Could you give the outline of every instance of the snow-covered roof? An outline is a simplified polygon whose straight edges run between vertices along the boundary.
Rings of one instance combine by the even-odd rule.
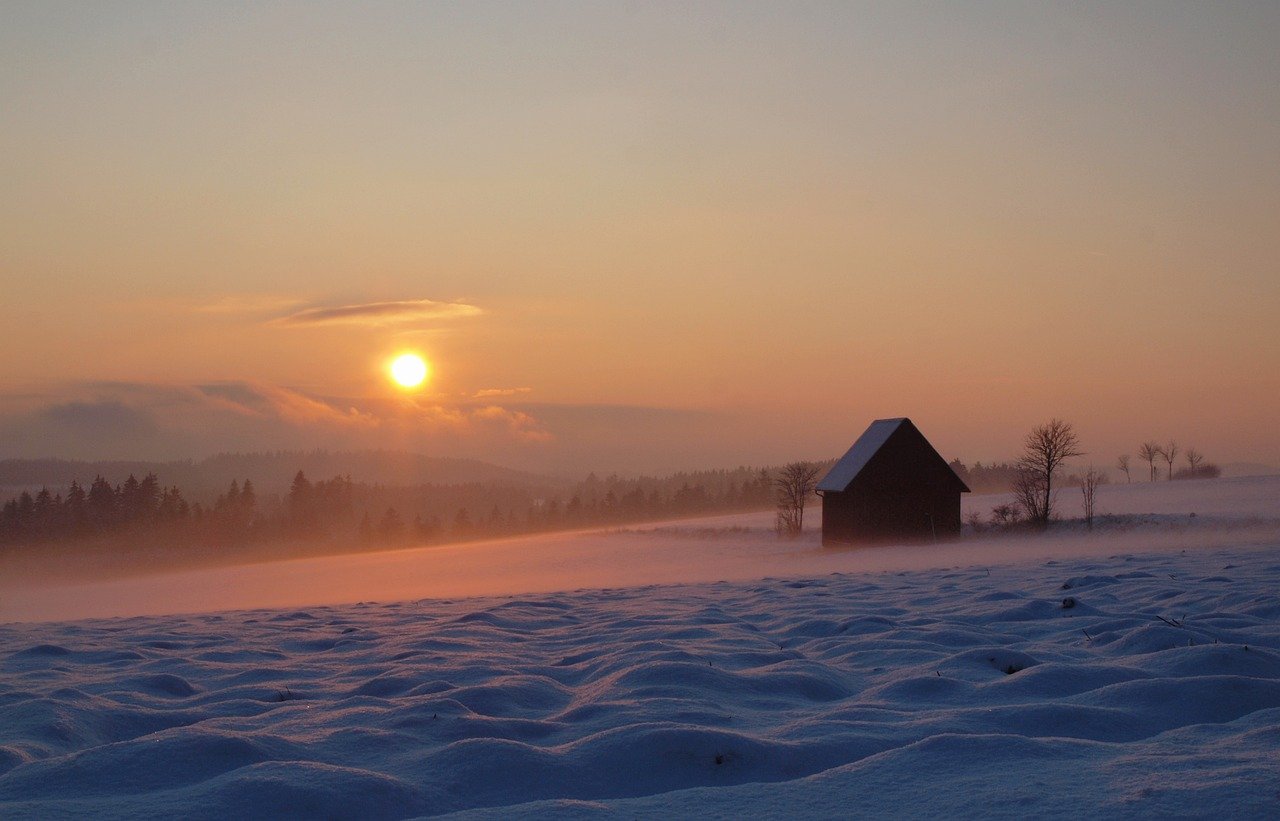
[[[859,438],[848,451],[830,470],[817,485],[817,491],[843,492],[890,437],[902,424],[908,421],[905,417],[875,420]]]

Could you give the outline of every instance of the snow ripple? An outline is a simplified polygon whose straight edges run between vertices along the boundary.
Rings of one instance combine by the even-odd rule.
[[[1047,792],[1078,790],[1094,809],[1113,815],[1185,814],[1218,803],[1248,815],[1275,813],[1274,752],[1280,744],[1280,635],[1273,598],[1278,569],[1264,551],[1242,549],[1185,556],[1153,555],[996,568],[568,593],[535,597],[418,602],[0,627],[0,815],[14,819],[87,814],[97,817],[305,817],[398,818],[446,813],[590,816],[610,808],[629,814],[671,813],[691,800],[722,814],[962,813],[975,792],[1001,790],[1018,801],[984,807],[985,815],[1066,814],[1040,801]]]

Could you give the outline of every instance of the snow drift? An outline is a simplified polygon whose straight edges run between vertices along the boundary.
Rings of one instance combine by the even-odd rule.
[[[1020,540],[828,554],[801,546],[786,555],[809,572],[780,577],[460,599],[428,599],[0,626],[0,815],[9,818],[309,817],[400,818],[458,813],[460,817],[976,815],[1264,816],[1276,813],[1275,752],[1280,741],[1280,540],[1266,541],[1266,505],[1245,511],[1205,512],[1206,526],[1157,517],[1124,531],[1078,535],[1032,547]],[[665,573],[692,544],[691,565],[742,550],[751,573],[779,544],[717,524],[685,524],[649,532],[580,537],[593,546],[616,538],[643,557],[666,556]],[[939,568],[900,570],[927,550]],[[1004,556],[1004,563],[962,564],[986,550]],[[1069,547],[1075,553],[1047,559],[1034,553]],[[859,569],[877,555],[894,569]],[[1129,538],[1142,550],[1118,549]]]

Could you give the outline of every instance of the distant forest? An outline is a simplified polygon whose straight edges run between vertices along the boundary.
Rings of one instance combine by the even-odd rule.
[[[355,481],[345,474],[312,482],[300,469],[284,493],[261,493],[251,478],[235,479],[210,502],[191,501],[178,485],[164,485],[154,472],[113,484],[99,475],[86,486],[74,479],[64,490],[23,491],[0,507],[0,548],[11,550],[55,542],[112,545],[161,544],[174,548],[234,550],[263,542],[295,541],[311,543],[314,552],[360,545],[374,547],[451,542],[714,513],[770,509],[775,500],[768,469],[743,468],[679,473],[664,477],[600,478],[593,474],[579,482],[558,487],[532,476],[524,483],[497,481],[395,486]]]
[[[979,494],[1007,492],[1011,490],[1019,470],[1016,464],[1008,463],[993,463],[985,465],[980,461],[969,467],[956,458],[948,464],[957,475],[969,488],[971,492]]]
[[[679,517],[773,509],[776,502],[775,469],[746,467],[677,473],[663,477],[602,478],[594,474],[574,483],[477,462],[384,451],[350,453],[317,451],[219,455],[199,462],[159,463],[194,486],[162,483],[156,463],[132,462],[87,463],[56,460],[0,460],[0,488],[23,488],[0,506],[0,555],[38,557],[40,545],[66,545],[105,553],[149,548],[154,555],[186,552],[193,555],[239,557],[264,544],[294,543],[302,554],[463,541],[560,530],[630,524]],[[956,459],[949,464],[974,493],[1007,493],[1018,475],[1017,464],[975,462],[971,467]],[[100,473],[85,485],[77,475],[90,469],[129,474],[121,481],[111,482]],[[360,482],[344,471],[313,481],[307,469],[360,469]],[[1170,479],[1218,474],[1205,467],[1198,472],[1171,472]],[[257,468],[267,477],[265,490],[246,471]],[[835,461],[815,462],[821,476]],[[214,477],[225,480],[216,490],[208,490]],[[233,470],[247,470],[234,478],[225,478]],[[41,480],[39,490],[31,489],[32,479]]]

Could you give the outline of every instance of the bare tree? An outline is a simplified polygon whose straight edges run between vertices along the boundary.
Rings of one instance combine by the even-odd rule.
[[[803,529],[803,521],[804,509],[808,499],[815,491],[819,466],[808,462],[794,462],[786,465],[773,480],[777,493],[777,528],[780,536],[793,537],[800,535]]]
[[[1095,508],[1096,491],[1098,486],[1106,481],[1104,473],[1091,465],[1081,478],[1081,487],[1083,498],[1083,512],[1087,528],[1092,531]]]
[[[1127,482],[1131,482],[1130,463],[1130,455],[1125,454],[1118,457],[1117,464],[1118,469],[1124,473]]]
[[[1204,457],[1200,452],[1193,448],[1188,448],[1184,455],[1188,463],[1190,476],[1194,478],[1198,477]]]
[[[1026,512],[1028,520],[1037,524],[1048,520],[1043,511],[1043,490],[1042,483],[1034,472],[1020,468],[1013,481],[1012,490],[1015,502],[1020,508]]]
[[[1016,504],[1005,504],[996,505],[991,511],[992,517],[992,523],[1003,528],[1007,528],[1017,524],[1020,518],[1022,512]]]
[[[1070,423],[1055,418],[1029,432],[1024,441],[1023,456],[1018,460],[1019,474],[1014,486],[1015,497],[1026,510],[1029,518],[1041,526],[1046,526],[1052,516],[1053,492],[1053,480],[1063,461],[1084,454],[1078,449],[1079,441]]]
[[[1161,455],[1161,448],[1157,443],[1148,441],[1143,443],[1140,447],[1138,453],[1140,459],[1148,462],[1150,470],[1150,481],[1156,481],[1156,473],[1155,462]]]
[[[1179,448],[1175,440],[1170,440],[1168,444],[1157,448],[1157,455],[1166,461],[1168,466],[1168,471],[1167,480],[1171,481],[1173,477],[1173,464],[1176,457],[1179,453]]]

